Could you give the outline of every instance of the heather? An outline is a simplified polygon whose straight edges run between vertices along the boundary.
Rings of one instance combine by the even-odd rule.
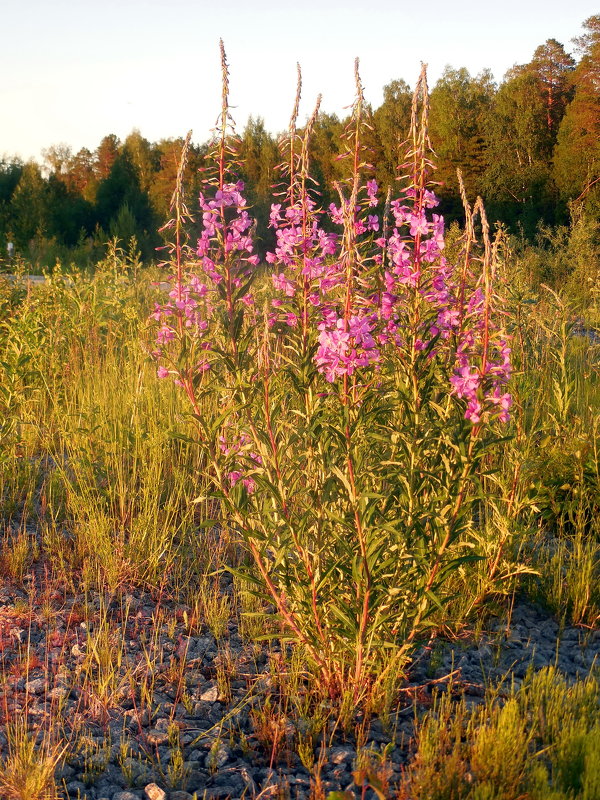
[[[145,267],[135,246],[113,241],[92,273],[56,268],[36,287],[24,275],[2,279],[0,317],[2,328],[2,603],[0,785],[7,798],[78,797],[100,798],[283,797],[596,798],[598,738],[598,479],[597,228],[586,204],[573,205],[570,226],[541,228],[533,244],[490,222],[483,204],[459,172],[463,218],[447,228],[439,199],[426,72],[421,71],[410,105],[410,121],[392,189],[379,182],[370,143],[372,120],[356,62],[354,103],[339,141],[339,175],[328,197],[312,156],[321,103],[300,127],[301,75],[287,133],[281,137],[268,219],[270,245],[261,252],[243,174],[243,148],[229,113],[229,68],[221,45],[222,109],[200,174],[190,182],[191,136],[181,142],[159,266]]]

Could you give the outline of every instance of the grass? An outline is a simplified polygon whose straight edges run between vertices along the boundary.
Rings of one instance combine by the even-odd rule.
[[[30,732],[23,721],[18,720],[6,726],[7,749],[6,754],[0,763],[0,791],[6,800],[55,800],[58,796],[55,780],[55,771],[64,756],[65,746],[60,742],[54,742],[47,736],[42,736],[41,743],[36,735]]]
[[[103,772],[107,753],[86,751],[84,737],[87,724],[109,728],[113,708],[127,707],[135,731],[143,717],[157,715],[157,697],[169,684],[177,701],[192,710],[200,691],[187,683],[185,636],[210,630],[220,646],[215,682],[224,703],[234,682],[248,682],[253,736],[220,730],[207,748],[216,768],[223,740],[275,767],[294,757],[312,774],[312,797],[327,796],[321,777],[327,747],[340,735],[359,743],[359,757],[352,766],[356,791],[393,797],[389,752],[360,747],[370,719],[392,720],[400,699],[391,680],[359,720],[351,707],[328,708],[311,678],[300,646],[293,652],[263,643],[266,605],[246,578],[226,579],[226,570],[247,558],[234,530],[201,527],[215,513],[209,501],[191,502],[204,493],[200,458],[182,397],[168,382],[158,381],[148,353],[147,312],[157,294],[152,273],[128,271],[126,263],[114,259],[91,276],[77,275],[25,291],[18,283],[0,282],[0,494],[3,511],[0,532],[0,572],[3,587],[30,587],[2,620],[2,652],[14,651],[18,657],[1,661],[0,684],[4,734],[0,742],[0,795],[8,800],[49,800],[64,791],[55,775],[62,764],[81,757],[91,786]],[[492,613],[504,612],[517,592],[541,603],[563,623],[596,628],[600,617],[599,457],[600,359],[597,345],[573,331],[574,311],[564,299],[545,289],[537,294],[512,276],[512,299],[507,310],[514,330],[516,411],[512,435],[488,469],[497,500],[479,504],[478,548],[482,557],[475,572],[457,572],[450,618],[434,619],[438,635],[475,630]],[[529,674],[521,688],[488,687],[480,705],[472,709],[450,691],[440,694],[426,714],[418,703],[410,760],[400,787],[406,798],[540,798],[599,798],[600,719],[596,675],[570,685],[553,669]],[[43,628],[53,660],[46,665],[57,686],[78,693],[76,717],[64,719],[60,693],[47,689],[47,719],[16,715],[10,687],[42,671],[26,644],[33,632]],[[189,770],[182,756],[182,731],[172,725],[167,734],[171,756],[157,763],[151,747],[133,757],[130,737],[107,745],[121,748],[123,769],[135,784],[135,757],[152,765],[166,787],[185,788]],[[255,669],[236,662],[227,644],[232,621],[258,661],[268,656],[271,671],[257,682]],[[132,605],[136,590],[153,601],[152,617]],[[126,641],[134,635],[143,657],[132,661]],[[77,657],[78,636],[84,629],[86,646]],[[214,416],[209,394],[201,413]],[[173,640],[173,651],[165,651],[165,636]],[[71,657],[78,661],[75,671],[66,670]]]
[[[570,687],[552,667],[535,673],[531,671],[520,690],[498,688],[496,692],[490,691],[482,704],[469,710],[463,700],[453,701],[450,693],[437,697],[432,708],[419,723],[414,758],[405,777],[404,789],[406,797],[443,798],[495,798],[509,800],[519,797],[544,798],[597,797],[599,789],[597,763],[600,729],[598,722],[598,680],[594,675]]]

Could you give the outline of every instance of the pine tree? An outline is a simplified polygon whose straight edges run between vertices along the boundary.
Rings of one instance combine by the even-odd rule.
[[[529,68],[536,76],[545,98],[546,114],[546,124],[552,138],[555,139],[561,121],[572,95],[572,75],[575,65],[575,59],[565,51],[564,46],[555,39],[548,39],[544,44],[536,48]]]
[[[575,41],[581,58],[573,74],[575,92],[561,123],[554,153],[554,177],[563,199],[585,201],[596,209],[595,213],[600,213],[600,14],[587,19],[584,24],[585,33]]]

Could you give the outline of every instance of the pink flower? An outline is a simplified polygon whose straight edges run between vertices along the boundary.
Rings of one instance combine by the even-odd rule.
[[[429,226],[424,213],[418,214],[413,213],[409,215],[410,229],[410,235],[414,237],[418,235],[418,234],[425,235],[429,232]]]
[[[251,494],[255,491],[256,487],[255,481],[251,478],[244,478],[243,480],[242,478],[242,483],[246,489],[249,494]]]
[[[425,189],[423,197],[423,204],[426,208],[430,208],[435,207],[440,203],[434,193]]]
[[[242,478],[242,474],[238,469],[233,471],[229,472],[227,476],[231,487],[235,486],[238,481]]]
[[[373,207],[377,205],[377,198],[378,186],[376,180],[369,180],[366,185],[367,193],[369,200],[369,206]]]
[[[487,397],[489,401],[497,407],[497,415],[501,422],[508,422],[510,418],[509,410],[512,405],[512,396],[507,393],[502,393],[499,387],[495,388],[493,395]]]
[[[161,345],[173,340],[176,336],[175,331],[171,328],[165,325],[163,325],[159,330],[157,334],[157,342]]]
[[[331,203],[329,207],[330,215],[333,222],[340,225],[344,225],[344,220],[343,211],[336,207],[334,203]]]
[[[480,403],[475,399],[471,399],[467,405],[467,409],[465,413],[465,418],[475,424],[480,422],[482,409]]]
[[[375,343],[371,335],[372,327],[373,327],[367,317],[362,317],[352,316],[349,322],[349,332],[354,338],[356,344],[361,346],[366,349],[370,349],[374,347]]]
[[[274,286],[277,290],[285,292],[286,296],[291,297],[295,296],[296,289],[295,285],[287,278],[283,272],[281,273],[272,275],[272,281]]]
[[[399,227],[403,225],[405,221],[409,218],[410,214],[410,210],[407,206],[402,204],[402,201],[398,199],[399,200],[392,201],[391,206],[392,212],[394,216],[396,225]]]
[[[476,369],[472,374],[470,366],[460,367],[457,373],[450,378],[450,382],[453,387],[453,392],[459,397],[473,398],[475,395],[479,386],[480,376]]]
[[[269,220],[269,227],[276,227],[280,220],[280,216],[281,204],[271,204],[271,210]]]

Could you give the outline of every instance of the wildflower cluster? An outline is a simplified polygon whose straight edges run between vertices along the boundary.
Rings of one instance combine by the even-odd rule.
[[[218,188],[213,199],[206,199],[202,192],[199,196],[199,206],[202,212],[202,231],[197,243],[196,253],[206,274],[217,285],[225,278],[219,270],[221,263],[218,255],[223,255],[226,261],[232,254],[237,254],[239,262],[245,262],[250,266],[256,266],[260,260],[253,252],[252,237],[247,233],[254,222],[248,212],[246,200],[243,195],[244,185],[241,180],[233,184],[223,184],[222,188]],[[233,285],[237,288],[242,285],[243,270],[239,270],[239,274],[233,278]],[[228,211],[235,212],[228,215]]]
[[[417,352],[426,350],[430,359],[437,356],[454,365],[448,389],[457,397],[466,401],[465,418],[477,425],[485,412],[507,423],[512,398],[504,389],[510,377],[510,348],[505,337],[495,329],[483,279],[474,280],[472,273],[448,262],[444,256],[444,219],[432,211],[439,203],[433,191],[410,188],[390,205],[394,225],[387,237],[379,236],[380,218],[370,211],[377,202],[378,185],[371,179],[366,184],[367,203],[362,207],[330,206],[329,214],[333,222],[345,226],[350,215],[357,248],[370,253],[370,261],[378,265],[382,279],[369,270],[370,285],[363,279],[367,255],[355,263],[364,271],[354,274],[357,289],[350,304],[339,290],[346,283],[342,235],[322,232],[313,200],[308,202],[311,224],[307,233],[301,202],[282,211],[281,203],[272,205],[271,223],[276,229],[278,245],[274,253],[267,254],[267,261],[278,268],[271,277],[276,294],[271,305],[283,311],[283,319],[290,328],[299,324],[296,309],[290,308],[290,300],[307,290],[319,339],[314,363],[329,383],[366,367],[379,365],[385,345],[403,346],[410,331],[413,335],[412,346]],[[416,298],[419,305],[420,323],[410,319]]]
[[[490,422],[509,419],[510,346],[496,322],[492,250],[481,206],[468,213],[463,256],[456,263],[445,257],[444,222],[427,173],[427,85],[422,71],[413,104],[408,187],[383,207],[362,140],[368,124],[357,67],[357,95],[344,136],[347,177],[336,184],[339,200],[322,209],[309,174],[309,143],[319,104],[300,138],[295,128],[299,93],[286,142],[287,188],[271,206],[270,223],[276,238],[258,282],[250,211],[232,167],[232,137],[228,134],[227,71],[222,50],[224,86],[221,126],[212,158],[212,174],[199,197],[200,231],[193,248],[183,236],[184,225],[191,217],[177,191],[174,200],[171,289],[167,301],[154,307],[160,376],[172,375],[190,400],[206,464],[205,481],[211,486],[220,514],[230,518],[247,545],[256,570],[250,577],[277,611],[287,636],[302,644],[332,698],[348,689],[357,703],[380,670],[383,677],[402,663],[428,624],[429,615],[451,601],[448,577],[473,552],[473,490],[488,442],[482,432]],[[481,216],[485,254],[479,263],[472,256],[475,212]]]
[[[320,214],[316,213],[316,202],[308,194],[300,200],[282,211],[282,204],[272,204],[269,224],[276,231],[276,246],[274,251],[266,253],[266,261],[277,269],[271,277],[274,290],[286,300],[276,296],[271,305],[276,310],[270,318],[271,324],[281,320],[291,327],[296,327],[302,311],[303,301],[315,308],[320,307],[322,293],[336,285],[337,268],[335,262],[331,260],[337,249],[337,234],[325,232],[320,226]],[[294,297],[297,302],[289,304]]]
[[[219,346],[223,327],[230,349],[235,353],[244,309],[254,304],[254,297],[249,290],[260,258],[255,254],[251,231],[253,222],[244,193],[244,183],[235,176],[235,150],[237,141],[229,113],[228,98],[228,67],[223,46],[221,41],[221,60],[223,79],[223,103],[206,169],[209,175],[204,181],[204,191],[199,193],[200,233],[194,248],[189,244],[186,225],[195,220],[183,201],[183,177],[191,135],[186,138],[171,207],[174,217],[164,226],[163,231],[174,231],[174,240],[168,245],[173,271],[168,279],[172,285],[167,303],[157,304],[151,317],[160,324],[156,340],[158,347],[152,355],[160,362],[157,372],[161,379],[172,375],[176,384],[183,386],[195,409],[195,386],[214,361],[214,349]],[[184,365],[178,357],[183,347],[189,354]],[[226,314],[219,313],[224,304]]]

